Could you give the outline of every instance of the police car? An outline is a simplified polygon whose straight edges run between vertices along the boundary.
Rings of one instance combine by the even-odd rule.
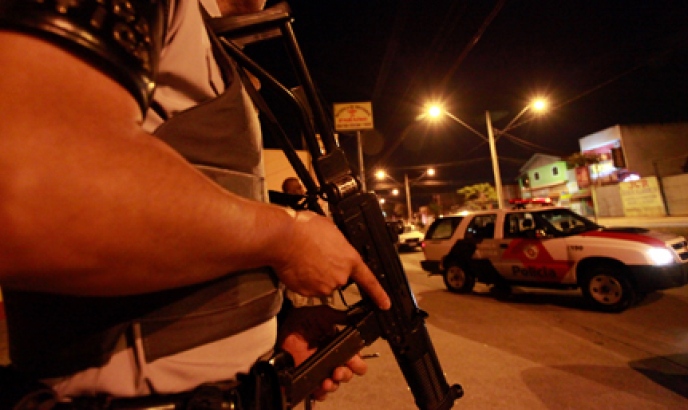
[[[652,291],[682,286],[688,283],[688,245],[684,237],[637,228],[608,228],[602,227],[566,208],[548,206],[540,208],[481,211],[461,216],[451,216],[438,219],[428,228],[422,246],[425,258],[421,263],[422,268],[432,274],[442,275],[446,286],[450,291],[461,293],[472,292],[476,281],[507,289],[513,286],[561,289],[581,289],[583,296],[599,310],[617,312],[624,310]]]

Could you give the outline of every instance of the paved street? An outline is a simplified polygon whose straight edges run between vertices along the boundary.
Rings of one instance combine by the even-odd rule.
[[[508,299],[498,299],[478,284],[474,295],[456,295],[445,290],[441,277],[429,277],[419,269],[422,252],[402,253],[402,260],[420,306],[430,314],[427,325],[449,382],[460,383],[467,393],[456,404],[456,409],[585,409],[688,409],[688,286],[651,295],[640,305],[620,314],[605,314],[589,311],[577,292],[534,291],[517,289]],[[416,409],[391,352],[384,341],[378,341],[364,353],[380,353],[381,357],[369,360],[369,374],[344,386],[327,401],[316,406],[317,410]],[[6,345],[0,320],[0,363],[6,362]]]
[[[486,288],[477,286],[475,295],[459,295],[446,292],[441,277],[427,277],[419,268],[422,252],[402,254],[402,260],[421,308],[429,312],[428,327],[449,382],[462,384],[466,395],[456,403],[456,409],[688,409],[688,287],[660,292],[650,296],[640,305],[620,314],[606,314],[589,311],[577,292],[534,291],[517,289],[511,297],[501,300],[488,293]],[[322,410],[399,409],[416,409],[386,342],[377,342],[365,352],[379,352],[381,357],[369,361],[369,374],[350,383],[317,408]]]

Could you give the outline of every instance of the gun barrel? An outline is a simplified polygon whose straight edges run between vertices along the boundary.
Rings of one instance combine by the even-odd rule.
[[[392,300],[391,310],[383,311],[373,307],[382,337],[387,340],[392,350],[413,395],[418,408],[425,410],[436,410],[451,409],[455,400],[463,396],[463,389],[458,385],[449,386],[440,364],[425,324],[426,313],[419,309],[409,284],[398,254],[389,236],[380,206],[375,195],[367,193],[359,193],[349,196],[334,204],[331,209],[335,221],[354,247],[358,250]],[[363,300],[373,305],[362,290]]]
[[[457,384],[450,387],[447,382],[427,331],[423,324],[414,334],[409,345],[414,347],[410,350],[399,351],[402,349],[392,347],[397,361],[413,395],[418,409],[441,410],[452,408],[455,400],[463,396],[463,388]]]

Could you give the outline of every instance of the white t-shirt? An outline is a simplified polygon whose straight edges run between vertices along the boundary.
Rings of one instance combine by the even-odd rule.
[[[167,32],[160,60],[154,99],[170,116],[194,106],[201,102],[214,97],[223,91],[225,87],[217,64],[214,59],[210,42],[205,31],[198,1],[188,0],[170,1],[170,12],[167,23]],[[149,108],[143,126],[145,130],[152,133],[164,120],[153,110]],[[220,16],[216,0],[199,0],[211,16]]]

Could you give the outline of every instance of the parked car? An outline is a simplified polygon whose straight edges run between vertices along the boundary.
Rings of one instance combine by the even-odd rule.
[[[409,224],[405,224],[401,221],[388,221],[387,226],[394,243],[398,250],[415,250],[419,248],[424,237],[424,233],[418,229],[417,225]]]
[[[428,228],[422,245],[425,258],[421,263],[422,268],[432,274],[442,275],[446,286],[450,291],[461,293],[471,292],[477,281],[506,289],[514,286],[565,289],[581,289],[583,296],[599,310],[614,312],[623,311],[651,291],[683,286],[688,282],[688,244],[684,237],[637,228],[604,228],[566,208],[545,207],[533,209],[520,209],[481,211],[462,216],[452,216],[438,219]]]
[[[424,238],[424,233],[418,229],[417,225],[403,225],[402,232],[398,234],[398,240],[396,244],[399,250],[419,250],[422,242]]]

